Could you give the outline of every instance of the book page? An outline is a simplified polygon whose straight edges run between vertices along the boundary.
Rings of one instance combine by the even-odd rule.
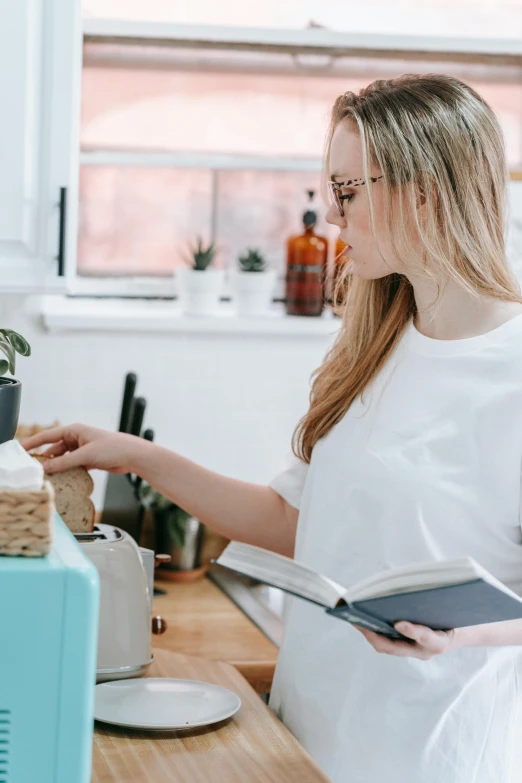
[[[216,562],[221,565],[319,604],[327,608],[334,608],[345,593],[345,588],[305,566],[287,557],[247,544],[236,542],[231,542]]]
[[[344,597],[347,602],[364,600],[426,589],[433,589],[454,584],[464,583],[489,574],[470,558],[463,558],[457,560],[419,563],[380,573],[361,582],[346,591]]]

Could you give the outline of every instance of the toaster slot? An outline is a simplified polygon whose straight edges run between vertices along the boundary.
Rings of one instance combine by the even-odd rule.
[[[101,540],[107,540],[106,536],[102,533],[91,532],[93,533],[78,533],[74,534],[77,541],[82,542],[89,542]]]
[[[74,533],[74,536],[78,542],[109,541],[113,542],[124,539],[121,533],[118,529],[109,527],[104,525],[102,530],[99,526],[95,526],[93,531],[88,533]]]

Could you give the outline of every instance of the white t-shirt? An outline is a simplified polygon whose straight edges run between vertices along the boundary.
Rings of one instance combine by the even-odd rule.
[[[416,562],[471,556],[514,590],[522,595],[522,533],[520,523],[520,482],[522,459],[522,315],[484,335],[455,341],[434,340],[419,333],[410,322],[401,341],[379,376],[328,435],[316,444],[309,467],[295,458],[270,484],[289,503],[300,509],[295,558],[347,587],[375,573]],[[270,704],[334,783],[522,783],[522,647],[464,648],[426,661],[378,654],[357,630],[306,602],[291,598]]]

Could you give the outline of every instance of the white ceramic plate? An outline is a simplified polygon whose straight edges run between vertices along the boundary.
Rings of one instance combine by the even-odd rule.
[[[215,685],[197,681],[165,678],[139,678],[108,682],[95,686],[95,707],[94,716],[96,720],[111,724],[149,730],[178,730],[208,725],[228,718],[235,714],[242,704],[239,697],[230,691]]]

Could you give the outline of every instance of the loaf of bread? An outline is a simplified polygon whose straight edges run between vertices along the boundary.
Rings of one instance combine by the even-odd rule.
[[[82,467],[75,467],[56,474],[49,474],[45,477],[54,487],[56,511],[70,530],[74,533],[85,533],[92,532],[94,528],[95,509],[90,497],[94,487],[93,481],[87,470]],[[47,458],[42,455],[32,455],[43,463]]]

